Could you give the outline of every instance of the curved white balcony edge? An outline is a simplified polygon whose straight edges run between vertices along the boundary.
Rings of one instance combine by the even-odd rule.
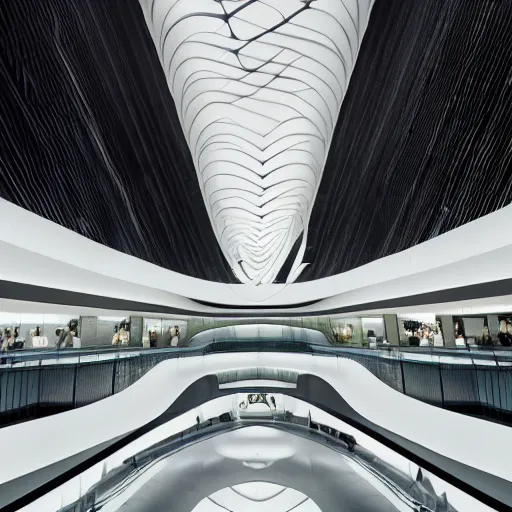
[[[312,301],[322,301],[315,305],[297,309],[296,312],[307,312],[362,303],[504,279],[512,277],[512,243],[503,235],[509,228],[512,218],[512,205],[502,209],[405,251],[386,257],[350,271],[310,282],[256,287],[249,285],[232,285],[212,282],[194,278],[168,270],[101,245],[0,198],[0,218],[5,220],[0,231],[0,279],[109,297],[123,298],[143,302],[204,312],[217,309],[193,303],[193,299],[219,304],[246,306],[253,305],[275,307]]]
[[[0,484],[2,484],[133,431],[161,415],[188,386],[203,376],[222,371],[263,366],[311,374],[322,378],[338,392],[354,410],[372,422],[386,429],[444,456],[512,482],[512,443],[506,441],[511,435],[509,427],[444,410],[403,395],[380,381],[361,365],[351,360],[290,353],[232,353],[168,360],[159,364],[137,382],[119,394],[84,407],[60,414],[4,428],[3,433],[6,439],[23,439],[23,443],[5,443],[3,447]],[[475,443],[474,432],[485,432],[485,443]],[[91,419],[102,427],[90,428]],[[154,393],[154,389],[166,389],[167,393]]]

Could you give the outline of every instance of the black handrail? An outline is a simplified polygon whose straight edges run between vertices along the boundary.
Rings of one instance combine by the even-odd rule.
[[[98,346],[85,349],[64,348],[58,350],[54,348],[48,349],[19,350],[0,353],[0,359],[5,364],[16,364],[31,361],[41,361],[52,359],[80,358],[97,355],[111,355],[121,356],[147,354],[165,351],[187,355],[191,352],[198,354],[209,353],[213,350],[218,350],[226,343],[226,351],[250,350],[251,345],[269,346],[277,344],[283,344],[283,351],[296,351],[294,347],[301,346],[305,352],[331,352],[336,353],[340,350],[351,352],[361,352],[377,354],[378,351],[385,351],[398,357],[402,354],[418,354],[436,356],[454,356],[472,359],[495,360],[497,364],[501,359],[512,363],[512,350],[506,347],[457,347],[415,347],[391,345],[387,344],[378,345],[377,349],[372,349],[350,345],[335,345],[331,346],[317,345],[309,342],[284,339],[271,342],[255,338],[244,340],[230,339],[216,340],[206,345],[194,347],[178,347],[152,348],[111,346],[113,347]]]
[[[131,357],[115,357],[111,359],[88,362],[66,363],[62,357],[57,364],[41,364],[33,366],[14,366],[0,370],[0,426],[5,426],[86,405],[121,391],[133,383],[158,363],[171,358],[200,356],[217,353],[249,351],[270,351],[304,353],[319,356],[341,357],[351,359],[361,364],[382,381],[402,393],[440,407],[512,425],[512,397],[509,392],[512,388],[512,366],[500,364],[499,358],[493,358],[493,366],[478,364],[479,359],[472,357],[472,353],[465,353],[466,364],[446,364],[433,361],[417,361],[406,359],[414,353],[394,351],[394,357],[384,356],[379,351],[359,349],[338,349],[333,347],[317,346],[305,342],[287,341],[263,342],[255,339],[243,341],[220,341],[196,348],[176,349],[158,349],[133,351]],[[125,349],[102,352],[121,355]]]

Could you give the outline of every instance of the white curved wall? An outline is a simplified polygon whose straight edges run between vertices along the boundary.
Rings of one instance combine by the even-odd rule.
[[[173,272],[101,245],[12,204],[0,198],[0,219],[7,219],[0,230],[0,279],[137,301],[204,312],[224,311],[194,303],[190,298],[214,303],[247,306],[254,305],[271,307],[320,300],[318,304],[293,310],[305,313],[329,308],[340,307],[508,278],[512,278],[512,242],[502,234],[507,232],[512,221],[512,205],[402,252],[378,260],[345,273],[309,282],[284,285],[231,285],[205,281]]]
[[[254,324],[226,326],[208,329],[196,334],[190,339],[189,346],[196,346],[205,345],[214,341],[218,341],[233,340],[240,341],[256,339],[263,341],[272,341],[283,339],[293,341],[301,341],[321,345],[331,346],[326,336],[323,332],[311,328],[271,324]]]
[[[287,281],[292,283],[303,268],[302,259],[306,247],[307,227],[336,122],[367,24],[373,0],[274,0],[270,3],[258,0],[227,1],[195,0],[140,0],[175,103],[182,127],[190,148],[205,203],[212,225],[224,254],[240,281],[256,285],[273,283],[298,237],[303,234],[301,246]]]
[[[2,450],[2,463],[0,467],[0,484],[4,483],[134,430],[162,414],[188,386],[203,376],[221,371],[263,366],[312,374],[321,377],[338,391],[353,409],[374,423],[405,438],[452,459],[512,482],[512,430],[508,427],[444,410],[403,395],[384,384],[359,364],[347,359],[322,357],[300,354],[241,353],[237,354],[220,354],[169,360],[159,364],[137,382],[119,394],[88,406],[46,418],[4,428],[2,433],[6,439],[24,439],[23,443],[4,443]],[[485,443],[475,441],[475,432],[485,432]],[[99,428],[87,428],[92,417]],[[155,389],[166,389],[167,393],[154,393]]]

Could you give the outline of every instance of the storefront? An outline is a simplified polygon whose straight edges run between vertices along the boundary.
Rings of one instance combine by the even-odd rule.
[[[401,345],[429,347],[443,347],[445,343],[440,318],[433,314],[404,314],[398,316],[399,332]]]
[[[101,345],[130,346],[130,318],[123,316],[82,316],[80,319],[82,342],[82,347],[103,346]]]
[[[186,345],[188,340],[187,325],[187,321],[182,319],[143,318],[143,333],[142,342],[144,348],[177,347]]]
[[[336,345],[361,346],[363,341],[361,318],[352,317],[354,318],[335,318],[331,319],[331,336],[332,342]]]
[[[460,347],[488,348],[493,347],[512,347],[512,314],[505,313],[497,315],[482,315],[460,316],[453,317],[453,327],[456,345]]]
[[[361,320],[363,335],[363,346],[366,346],[370,348],[376,348],[380,345],[387,344],[384,319],[381,315],[377,317],[362,317]]]
[[[378,345],[387,344],[385,324],[383,316],[376,316],[372,317],[351,317],[331,318],[331,335],[334,345],[356,346],[372,348],[377,348]]]
[[[54,314],[14,313],[0,312],[0,337],[4,350],[72,348],[81,348],[116,345],[122,347],[137,346],[131,342],[130,331],[130,317],[118,316],[80,316],[78,310],[75,314],[58,315]],[[140,336],[138,346],[141,346]]]
[[[62,333],[72,324],[73,330],[72,335],[68,337],[72,346],[78,346],[81,344],[80,335],[80,328],[78,320],[79,314],[58,315],[50,314],[31,314],[0,312],[0,339],[5,349],[48,349],[56,347],[59,339],[63,338]]]

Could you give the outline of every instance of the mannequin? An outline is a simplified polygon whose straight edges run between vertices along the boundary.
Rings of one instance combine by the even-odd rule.
[[[456,346],[460,346],[462,347],[467,345],[468,349],[469,349],[469,344],[468,346],[467,343],[465,332],[465,330],[463,322],[461,318],[457,318],[454,325],[455,329],[455,340]]]
[[[114,334],[112,338],[112,345],[117,346],[119,343],[119,336],[118,327],[116,324]]]
[[[507,325],[507,338],[506,343],[508,343],[509,344],[505,346],[511,346],[512,344],[512,323],[508,322]]]
[[[19,326],[14,328],[9,328],[5,329],[2,344],[1,350],[4,351],[18,350],[24,348],[24,339],[19,337]]]
[[[7,328],[4,332],[4,330],[0,329],[0,354],[2,354],[7,351],[7,339],[6,334]],[[6,358],[4,357],[0,357],[0,365],[2,365],[6,363]]]
[[[500,320],[498,337],[499,341],[502,346],[506,346],[508,347],[512,345],[512,323],[508,322],[504,319]]]
[[[60,328],[56,330],[56,334],[59,338],[56,345],[57,349],[66,348],[81,348],[81,340],[77,337],[78,329],[78,319],[71,319],[65,328]]]
[[[436,328],[434,332],[434,346],[443,346],[444,344],[444,339],[443,339],[441,323],[438,321],[436,321]]]
[[[11,348],[8,349],[13,350],[20,350],[24,348],[24,344],[25,342],[24,338],[20,337],[19,332],[19,326],[18,326],[14,328],[13,338],[13,342]]]
[[[121,346],[125,347],[129,345],[130,337],[129,327],[130,327],[129,323],[125,320],[123,320],[120,325],[118,339]]]
[[[178,325],[173,327],[172,326],[170,330],[171,340],[171,346],[173,347],[177,347],[179,343],[179,340],[180,334]]]
[[[129,346],[130,334],[129,330],[130,324],[124,319],[119,325],[115,327],[115,333],[112,339],[112,345],[120,345],[124,347]]]
[[[155,330],[150,330],[149,332],[149,336],[150,348],[157,348],[157,334]]]
[[[484,326],[482,332],[481,345],[484,346],[493,346],[494,344],[490,335],[489,329],[488,326]]]
[[[1,345],[1,351],[4,352],[8,350],[9,348],[9,344],[12,338],[12,332],[11,328],[6,328],[3,332],[2,340]]]
[[[41,327],[37,326],[35,330],[31,332],[32,338],[32,347],[35,348],[44,348],[48,347],[48,341],[47,337],[43,336]]]

